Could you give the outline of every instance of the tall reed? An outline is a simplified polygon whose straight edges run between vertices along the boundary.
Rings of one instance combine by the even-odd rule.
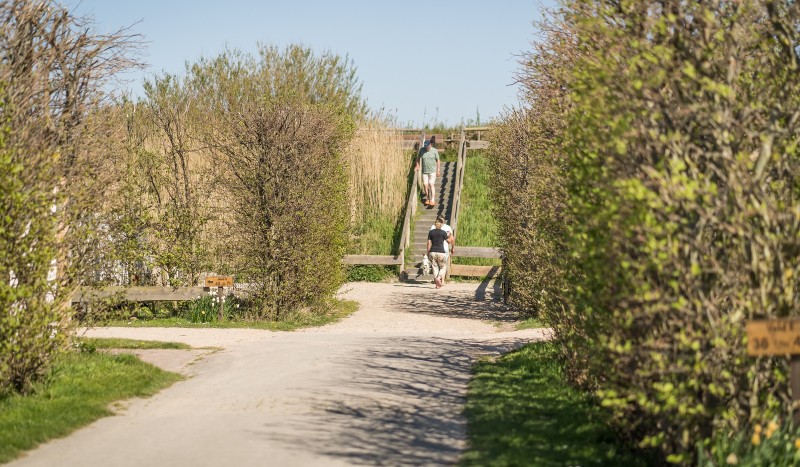
[[[406,199],[407,178],[412,156],[402,148],[402,132],[378,123],[368,121],[359,127],[345,155],[348,165],[350,185],[349,189],[350,217],[352,230],[350,253],[359,253],[390,254],[395,227],[402,214]]]

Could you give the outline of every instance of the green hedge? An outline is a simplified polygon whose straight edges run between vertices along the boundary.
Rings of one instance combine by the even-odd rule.
[[[501,236],[508,251],[507,265],[516,301],[540,314],[554,330],[570,365],[568,372],[574,382],[596,392],[621,431],[638,446],[658,448],[668,462],[690,463],[713,435],[790,413],[785,360],[747,358],[743,321],[753,318],[797,316],[800,254],[800,207],[796,180],[800,78],[795,44],[800,43],[798,9],[790,2],[649,2],[567,2],[543,42],[525,59],[522,75],[529,106],[506,116],[504,136],[519,136],[499,147],[497,180],[500,210],[527,203],[501,217]]]

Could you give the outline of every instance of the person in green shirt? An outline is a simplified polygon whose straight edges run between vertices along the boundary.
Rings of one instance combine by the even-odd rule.
[[[425,140],[421,149],[418,155],[416,167],[418,171],[421,167],[422,181],[425,192],[425,205],[431,207],[435,206],[435,183],[436,177],[440,175],[440,160],[438,151],[432,146],[430,140]]]

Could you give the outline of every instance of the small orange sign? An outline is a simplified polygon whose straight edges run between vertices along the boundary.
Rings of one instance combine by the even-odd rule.
[[[758,320],[748,321],[745,328],[748,339],[748,354],[752,356],[780,356],[800,354],[800,320],[794,319],[773,319],[771,320]]]
[[[234,283],[232,276],[210,276],[205,279],[205,287],[209,288],[218,287],[232,287]]]

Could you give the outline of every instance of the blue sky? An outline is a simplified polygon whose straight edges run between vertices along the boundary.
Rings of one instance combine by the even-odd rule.
[[[144,79],[160,72],[183,73],[185,61],[193,62],[202,56],[214,56],[227,47],[254,53],[259,42],[282,47],[296,42],[317,51],[329,51],[352,58],[370,108],[383,107],[396,116],[399,124],[414,126],[439,122],[455,125],[476,118],[478,111],[483,122],[500,114],[504,107],[517,105],[517,90],[513,83],[519,53],[528,50],[536,32],[533,22],[539,19],[541,6],[553,6],[555,0],[500,0],[496,2],[440,0],[390,2],[377,0],[335,1],[310,0],[255,1],[167,0],[62,0],[62,4],[77,15],[93,15],[98,32],[109,32],[129,26],[147,42],[143,58],[150,66],[144,71],[129,74],[127,88],[135,95],[140,95]]]

